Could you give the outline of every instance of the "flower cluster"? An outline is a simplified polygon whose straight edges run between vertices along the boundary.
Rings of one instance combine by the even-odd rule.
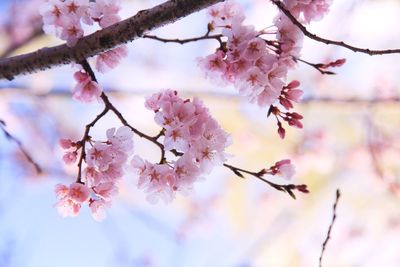
[[[172,152],[177,158],[168,162],[164,157],[159,164],[153,164],[136,156],[132,159],[132,164],[139,176],[138,186],[146,190],[149,202],[156,202],[160,198],[167,202],[171,201],[177,192],[185,193],[191,189],[195,181],[199,180],[202,174],[210,172],[214,166],[222,165],[226,159],[225,148],[229,143],[228,135],[211,116],[207,108],[205,108],[202,102],[196,98],[192,100],[184,100],[178,96],[176,91],[168,90],[155,94],[146,100],[146,107],[154,111],[156,123],[162,127],[164,136],[163,145],[165,149]]]
[[[283,13],[279,13],[274,21],[275,32],[257,31],[252,27],[242,24],[245,18],[242,8],[233,1],[227,1],[213,6],[207,11],[211,21],[209,25],[210,30],[222,29],[222,36],[227,39],[214,53],[204,58],[199,59],[199,65],[208,77],[228,83],[234,84],[240,94],[246,96],[251,103],[255,103],[262,107],[267,107],[278,101],[287,110],[293,108],[293,102],[298,102],[303,92],[299,89],[295,89],[301,84],[297,81],[292,81],[287,85],[286,81],[288,70],[294,67],[301,51],[303,34]],[[303,15],[306,21],[320,18],[328,9],[329,5],[328,1],[318,0],[299,1],[295,0],[286,0],[286,5],[297,16]],[[290,115],[285,120],[292,126],[301,127],[299,115],[294,120]],[[284,129],[278,120],[280,136],[284,137]],[[264,37],[275,33],[275,39],[268,39]]]
[[[218,4],[210,8],[209,12],[212,28],[223,28],[222,32],[223,36],[227,37],[226,47],[222,47],[213,54],[199,60],[200,67],[205,71],[208,76],[221,79],[227,82],[233,83],[240,93],[248,98],[250,102],[255,103],[262,107],[270,105],[279,97],[282,88],[284,84],[283,79],[286,74],[286,68],[282,67],[279,61],[279,58],[274,55],[273,51],[267,49],[267,44],[265,40],[260,37],[260,33],[250,26],[243,25],[244,16],[241,7],[233,2],[227,2]]]
[[[92,146],[84,152],[86,165],[83,171],[83,177],[76,182],[71,184],[69,188],[64,185],[56,185],[56,194],[59,200],[56,206],[62,216],[77,216],[82,203],[88,203],[94,218],[100,220],[105,216],[104,209],[110,205],[111,199],[117,192],[116,184],[124,174],[124,169],[129,156],[132,152],[133,148],[133,133],[129,127],[123,126],[116,130],[115,127],[106,131],[107,141],[103,141],[84,140]],[[59,142],[64,149],[74,149],[70,151],[65,155],[72,153],[76,154],[78,149],[82,149],[82,142],[73,142],[67,139],[63,139]],[[70,163],[76,161],[76,157],[72,160],[65,156],[63,160]]]
[[[100,28],[105,28],[122,20],[118,14],[120,7],[120,1],[112,0],[99,0],[95,1],[83,0],[47,0],[39,10],[43,18],[43,28],[46,33],[53,34],[59,38],[66,41],[68,46],[72,47],[76,45],[77,41],[84,36],[83,24],[90,25],[97,23]],[[99,54],[96,58],[96,69],[103,72],[116,66],[122,58],[126,56],[127,52],[126,46],[121,46],[104,53]]]
[[[227,82],[233,83],[240,93],[248,98],[251,103],[256,103],[262,107],[268,106],[275,102],[279,97],[284,86],[288,69],[294,65],[294,61],[288,47],[289,41],[292,46],[298,42],[300,35],[288,30],[287,35],[278,34],[279,36],[278,41],[270,40],[266,40],[261,37],[265,32],[256,31],[253,27],[243,25],[244,17],[243,12],[240,6],[232,1],[216,4],[208,10],[211,20],[212,29],[222,28],[222,35],[227,38],[226,46],[221,47],[213,54],[199,60],[200,67],[205,71],[208,76],[221,79]],[[283,48],[286,53],[283,53]]]

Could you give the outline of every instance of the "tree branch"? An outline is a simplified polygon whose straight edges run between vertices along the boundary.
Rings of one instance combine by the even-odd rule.
[[[58,65],[67,64],[73,62],[79,62],[112,48],[140,37],[146,32],[176,21],[188,15],[224,0],[171,0],[150,9],[140,11],[134,16],[94,33],[81,38],[74,47],[69,47],[65,44],[53,47],[40,49],[34,52],[0,60],[0,79],[6,79],[11,80],[17,75],[36,72],[40,70],[44,70]]]
[[[6,124],[5,123],[3,120],[0,120],[0,128],[3,132],[6,138],[16,143],[20,150],[29,162],[34,166],[37,173],[39,174],[43,172],[40,166],[39,165],[32,157],[24,147],[21,141],[10,133],[10,132],[5,129]]]
[[[191,38],[185,39],[171,39],[163,38],[153,35],[143,35],[142,37],[147,39],[151,39],[166,43],[177,43],[182,45],[188,43],[203,40],[208,40],[213,39],[217,40],[220,43],[221,47],[223,43],[221,39],[223,34],[209,35],[209,33],[208,31],[205,35],[198,37]]]
[[[262,170],[258,172],[254,172],[242,169],[226,163],[222,165],[227,168],[233,172],[236,175],[241,178],[245,178],[244,177],[243,173],[246,174],[250,175],[259,179],[275,189],[279,191],[285,192],[289,194],[293,199],[297,199],[293,191],[299,191],[303,193],[307,193],[309,192],[306,185],[302,184],[301,185],[289,184],[278,184],[268,180],[263,177],[264,175],[268,173],[265,169]]]
[[[295,25],[302,31],[304,35],[316,41],[324,43],[328,45],[334,45],[343,47],[353,51],[353,52],[357,52],[364,53],[370,55],[378,55],[391,54],[400,53],[400,49],[375,50],[373,50],[366,48],[361,48],[350,45],[342,41],[337,41],[324,38],[321,37],[308,31],[305,26],[298,21],[290,12],[280,0],[271,0],[271,2],[277,6],[281,12],[282,12],[289,18],[291,22]]]
[[[319,259],[319,267],[322,267],[322,263],[323,255],[324,253],[328,242],[331,237],[332,236],[330,236],[333,225],[336,219],[336,210],[338,202],[340,197],[340,192],[338,188],[336,191],[336,198],[333,207],[333,214],[331,222],[328,230],[327,235],[324,242],[323,241],[321,253]]]

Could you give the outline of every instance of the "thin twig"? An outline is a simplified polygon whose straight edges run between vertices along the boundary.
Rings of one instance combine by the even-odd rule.
[[[331,232],[332,228],[337,216],[336,211],[338,202],[341,194],[340,193],[339,189],[337,189],[336,192],[336,198],[333,207],[333,214],[331,222],[328,230],[327,235],[324,242],[323,241],[321,253],[319,259],[319,267],[322,267],[322,261],[325,250],[329,240],[331,237]]]
[[[334,45],[343,47],[348,49],[354,52],[358,52],[367,54],[372,56],[373,55],[395,54],[400,53],[400,49],[375,50],[370,49],[366,48],[361,48],[350,45],[342,41],[337,41],[324,38],[312,33],[308,31],[306,27],[297,20],[290,12],[280,0],[271,0],[272,3],[276,5],[279,9],[281,11],[289,18],[291,22],[299,28],[304,34],[306,36],[316,41],[324,43],[328,45]]]
[[[279,191],[282,191],[288,193],[293,199],[297,199],[294,193],[293,192],[294,190],[298,190],[304,193],[308,192],[306,185],[285,184],[283,185],[272,182],[264,178],[263,175],[267,173],[263,170],[256,172],[249,171],[230,165],[226,163],[222,165],[224,166],[232,171],[233,173],[241,178],[244,178],[243,173],[250,175],[257,178],[266,183],[270,186]]]
[[[129,127],[132,131],[140,137],[146,139],[151,142],[155,144],[160,148],[161,152],[161,156],[160,163],[165,162],[165,152],[164,145],[157,140],[163,133],[163,131],[153,137],[146,134],[142,132],[130,125],[119,110],[112,104],[107,95],[103,92],[100,97],[105,105],[103,112],[104,113],[101,117],[94,121],[94,123],[103,116],[108,112],[106,111],[112,111],[121,122],[125,126]],[[83,68],[90,76],[93,81],[97,82],[97,79],[90,65],[87,60],[84,60],[79,63]],[[94,125],[89,124],[90,127],[86,129],[88,130]]]
[[[7,139],[12,141],[16,143],[19,149],[23,154],[28,161],[34,166],[37,173],[39,174],[43,172],[42,168],[40,166],[32,157],[24,147],[21,141],[10,133],[5,127],[6,126],[4,121],[2,120],[0,120],[0,127],[4,134]]]
[[[208,34],[210,33],[206,33],[205,35],[198,37],[184,39],[180,39],[176,38],[177,39],[171,39],[163,38],[153,35],[143,35],[142,37],[147,39],[151,39],[166,43],[178,43],[182,45],[188,43],[203,40],[208,40],[213,39],[217,40],[220,44],[222,47],[223,43],[221,37],[222,39],[222,34],[210,35]]]
[[[85,130],[84,135],[80,142],[81,148],[81,154],[77,165],[78,167],[78,174],[76,182],[81,183],[82,183],[81,176],[82,178],[82,164],[86,157],[86,153],[85,149],[86,147],[86,143],[90,138],[89,134],[91,129],[102,117],[106,115],[109,110],[106,105],[105,107],[101,113],[97,115],[95,119],[90,123],[85,126]]]
[[[301,62],[305,64],[314,68],[322,74],[327,75],[332,75],[337,74],[331,71],[327,71],[320,67],[324,65],[320,63],[312,63],[303,59],[299,58],[297,58],[293,57],[294,60],[297,61]]]

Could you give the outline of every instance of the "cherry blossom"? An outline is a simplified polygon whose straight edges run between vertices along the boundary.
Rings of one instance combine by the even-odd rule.
[[[120,9],[120,1],[118,0],[96,0],[95,2],[91,2],[90,5],[89,13],[93,20],[99,23],[99,25],[103,28],[107,27],[115,23],[120,21],[121,19],[118,14],[118,13]]]
[[[67,42],[67,45],[71,47],[75,46],[79,39],[85,35],[82,27],[82,23],[89,25],[93,25],[96,21],[101,28],[105,28],[121,20],[120,16],[118,14],[120,7],[120,1],[108,0],[98,0],[93,2],[88,0],[48,0],[40,7],[40,13],[43,18],[43,28],[46,33],[52,34]],[[106,56],[115,58],[106,60],[107,65],[116,65],[119,60],[116,55]],[[117,55],[121,57],[123,56],[123,52],[121,49],[117,50]]]
[[[131,129],[125,125],[117,129],[113,128],[106,130],[107,141],[103,141],[85,140],[90,147],[85,147],[85,161],[87,166],[83,170],[83,177],[76,182],[71,184],[69,188],[64,185],[58,184],[55,189],[56,194],[59,200],[56,206],[62,216],[75,216],[78,214],[82,204],[86,202],[89,206],[93,216],[97,221],[105,216],[104,208],[111,206],[112,197],[118,193],[117,184],[124,174],[127,161],[133,150],[133,133]],[[78,142],[74,142],[69,139],[61,139],[60,142],[61,147],[70,150],[64,155],[64,160],[67,164],[70,157],[74,157],[73,163],[76,161],[77,151],[82,148],[82,141]]]
[[[89,197],[89,189],[85,185],[78,183],[73,183],[68,187],[61,184],[56,184],[55,191],[56,195],[59,200],[56,204],[59,214],[64,217],[71,216],[78,216],[81,206],[81,204],[87,201]]]
[[[43,28],[46,33],[53,34],[63,40],[67,41],[67,45],[71,47],[75,45],[77,42],[84,34],[81,23],[81,19],[85,24],[90,24],[91,22],[87,14],[89,6],[89,0],[69,0],[65,1],[57,0],[48,0],[41,7],[40,12],[43,18]]]
[[[251,26],[243,25],[244,16],[242,11],[228,12],[224,10],[240,10],[235,3],[230,1],[215,5],[209,9],[209,13],[212,19],[212,22],[222,28],[222,35],[227,38],[226,47],[220,47],[215,53],[203,58],[199,59],[199,65],[206,75],[214,80],[218,79],[222,80],[226,83],[233,83],[242,95],[247,97],[251,103],[255,103],[261,107],[265,107],[270,105],[277,101],[286,82],[285,82],[288,70],[294,66],[294,61],[293,57],[298,55],[302,33],[291,22],[279,17],[276,21],[277,33],[277,41],[262,39],[263,32],[257,31]],[[237,19],[230,17],[223,21],[219,18],[225,18],[225,12],[237,17]]]
[[[87,102],[85,103],[91,102],[94,100],[99,100],[100,97],[102,93],[102,91],[99,85],[94,81],[91,78],[88,74],[82,71],[77,71],[74,75],[75,80],[78,82],[74,89],[73,90],[73,98],[82,102]]]
[[[228,135],[210,115],[208,109],[204,107],[203,103],[196,98],[192,100],[180,98],[175,90],[166,90],[162,92],[154,94],[146,100],[145,106],[149,109],[155,112],[155,122],[162,127],[164,135],[163,144],[166,150],[171,151],[177,158],[169,160],[163,158],[159,164],[150,163],[137,155],[132,159],[131,164],[138,176],[138,186],[146,191],[148,201],[154,203],[161,199],[166,202],[170,202],[175,196],[177,192],[186,193],[192,189],[194,182],[200,180],[201,175],[208,173],[212,170],[214,166],[222,165],[226,160],[225,148],[229,145],[230,141]]]
[[[104,73],[111,69],[115,68],[120,62],[122,58],[126,57],[128,53],[128,48],[124,45],[119,47],[118,47],[103,53],[99,54],[96,58],[96,63],[95,67],[99,72]]]
[[[329,11],[330,3],[331,5],[332,0],[284,0],[285,4],[292,14],[305,23],[309,23],[313,20],[318,20],[322,19],[325,14]]]
[[[264,173],[267,173],[273,175],[277,175],[281,176],[286,179],[291,179],[295,173],[295,167],[291,162],[291,160],[287,159],[282,160],[277,162],[267,170],[264,170]]]

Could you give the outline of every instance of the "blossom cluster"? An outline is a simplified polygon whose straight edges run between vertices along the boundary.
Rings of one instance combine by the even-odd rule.
[[[105,28],[122,20],[118,14],[120,7],[120,0],[98,0],[94,1],[84,0],[48,0],[41,6],[40,13],[43,18],[43,28],[46,33],[53,34],[59,38],[66,41],[68,46],[72,47],[75,46],[79,39],[84,36],[84,31],[83,24],[90,25],[97,23],[100,28]],[[121,46],[100,54],[96,58],[96,69],[103,72],[116,66],[122,58],[127,55],[127,50],[126,46]]]
[[[199,59],[199,66],[210,78],[232,84],[237,88],[240,94],[248,98],[251,103],[255,103],[262,107],[267,107],[278,101],[287,110],[293,108],[293,102],[298,102],[302,94],[301,89],[295,89],[301,84],[297,81],[293,81],[288,84],[286,82],[288,71],[295,66],[297,57],[299,58],[302,45],[303,35],[300,29],[291,22],[283,13],[279,13],[274,20],[275,31],[269,32],[264,30],[260,31],[255,30],[253,26],[244,25],[245,15],[240,5],[232,1],[227,1],[213,6],[207,11],[210,19],[209,29],[214,30],[222,29],[222,36],[227,39],[214,53],[204,58]],[[303,16],[305,22],[320,18],[329,9],[329,1],[321,0],[286,0],[285,3],[295,16]],[[269,39],[265,37],[275,34],[275,39]],[[301,126],[301,123],[291,123],[289,125]],[[301,118],[297,117],[296,122]]]
[[[160,93],[154,94],[146,100],[146,107],[154,111],[156,123],[162,127],[164,135],[163,144],[165,150],[171,151],[177,158],[168,162],[164,157],[159,164],[153,164],[137,156],[133,157],[132,164],[139,176],[138,184],[139,188],[144,188],[147,193],[147,199],[151,202],[157,202],[160,198],[166,202],[170,202],[175,196],[176,192],[185,193],[192,189],[194,182],[198,181],[202,175],[211,171],[214,166],[222,165],[226,159],[226,155],[224,151],[229,142],[229,136],[211,116],[208,110],[201,101],[196,98],[192,100],[185,100],[179,97],[176,91],[171,90],[167,90]]]
[[[279,42],[271,40],[266,40],[262,38],[263,32],[255,30],[253,26],[248,26],[243,24],[245,17],[242,9],[240,5],[232,1],[216,4],[209,9],[208,13],[211,19],[212,30],[222,28],[222,35],[227,38],[226,46],[221,47],[213,54],[199,60],[200,67],[205,71],[207,75],[213,78],[219,78],[227,82],[233,83],[240,93],[248,98],[250,102],[255,103],[262,107],[268,106],[275,102],[279,97],[282,89],[285,84],[285,80],[287,73],[289,67],[293,66],[293,60],[290,54],[281,55],[280,51],[281,47]],[[299,36],[288,31],[288,34],[294,43],[298,41]]]
[[[85,157],[86,166],[83,170],[83,177],[68,187],[59,183],[56,187],[56,194],[59,200],[56,206],[59,212],[63,216],[74,216],[78,215],[82,204],[87,203],[91,210],[93,217],[100,221],[105,215],[104,209],[110,205],[112,197],[117,193],[117,189],[116,184],[124,174],[124,170],[129,156],[133,150],[133,133],[129,127],[123,126],[118,129],[112,128],[106,131],[107,141],[94,141],[90,139],[84,141],[91,146],[88,150],[83,146],[82,141],[74,142],[68,139],[61,139],[60,144],[62,148],[68,150],[63,158],[66,164],[74,163],[77,159],[76,155],[79,149],[86,149],[84,153]]]
[[[137,173],[138,181],[138,187],[146,191],[149,202],[154,203],[161,199],[168,203],[174,198],[177,192],[185,194],[191,190],[195,182],[200,180],[202,175],[210,172],[214,166],[222,165],[226,160],[225,148],[231,143],[228,135],[211,116],[208,110],[201,101],[195,98],[192,100],[180,98],[175,90],[166,90],[148,97],[145,103],[146,107],[155,112],[155,122],[162,127],[161,134],[152,140],[162,146],[162,160],[158,163],[151,163],[137,155],[133,155],[133,133],[130,127],[124,126],[117,129],[113,128],[106,131],[107,141],[96,141],[89,137],[83,140],[74,142],[69,139],[60,139],[60,145],[66,151],[62,160],[67,164],[74,164],[78,158],[79,150],[82,157],[78,163],[79,169],[78,179],[68,187],[60,184],[56,186],[56,194],[59,200],[56,206],[62,216],[77,216],[83,203],[88,203],[94,218],[99,220],[104,217],[104,209],[110,205],[111,199],[117,192],[116,185],[127,169],[133,170]],[[168,160],[165,154],[169,151],[173,158]],[[129,168],[127,163],[132,155]],[[83,160],[86,166],[82,167]]]

